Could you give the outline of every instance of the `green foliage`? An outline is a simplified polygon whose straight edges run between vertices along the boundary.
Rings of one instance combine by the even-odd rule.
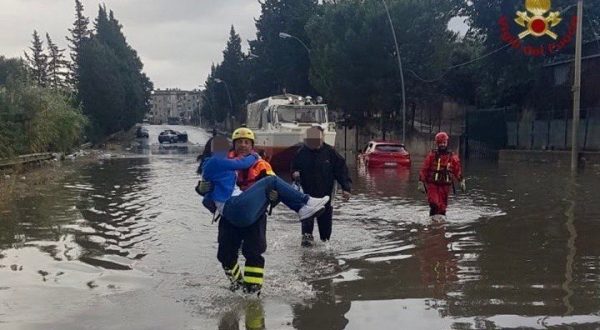
[[[202,116],[211,123],[218,122],[223,122],[230,115],[240,119],[245,115],[244,109],[248,91],[247,60],[241,49],[241,41],[240,37],[232,26],[230,30],[230,36],[226,46],[223,52],[223,62],[217,66],[213,65],[211,68],[211,73],[205,83],[205,89],[203,106],[201,110]],[[222,82],[216,82],[218,78]],[[231,105],[230,101],[229,97],[231,97]]]
[[[40,38],[36,30],[34,30],[33,34],[32,47],[30,47],[31,55],[24,53],[26,59],[29,65],[31,72],[32,77],[39,86],[46,86],[48,82],[48,65],[47,61],[48,57],[44,52],[43,42]]]
[[[390,116],[401,108],[401,83],[394,42],[386,12],[381,1],[344,0],[324,4],[322,14],[313,16],[306,26],[312,47],[313,74],[311,80],[319,92],[325,95],[330,104],[341,109],[355,121],[380,113]],[[431,1],[388,1],[389,11],[397,36],[404,69],[407,103],[418,103],[429,97],[442,94],[442,87],[439,82],[433,83],[425,82],[408,72],[413,72],[424,77],[438,76],[450,64],[448,54],[452,52],[455,46],[456,35],[447,30],[447,23],[455,13],[454,2],[443,0]]]
[[[320,10],[317,0],[266,0],[261,3],[261,15],[256,22],[257,34],[256,40],[250,41],[250,47],[251,53],[257,56],[254,60],[249,61],[251,76],[250,91],[252,100],[258,99],[272,95],[281,93],[284,88],[291,93],[306,95],[313,94],[314,91],[309,81],[310,61],[309,54],[300,41],[291,38],[285,39],[280,38],[279,33],[284,32],[297,38],[311,48],[310,40],[305,29],[305,25],[312,16]]]
[[[524,10],[524,1],[489,0],[466,2],[459,6],[461,14],[466,16],[471,29],[470,35],[481,41],[482,48],[479,54],[486,54],[505,47],[473,65],[473,75],[478,82],[476,105],[480,107],[495,107],[515,105],[530,106],[538,101],[534,95],[541,94],[548,94],[547,82],[538,81],[543,75],[543,65],[555,57],[570,57],[574,52],[574,42],[559,53],[544,57],[537,57],[527,56],[520,50],[509,47],[501,40],[500,27],[498,20],[502,15],[506,15],[511,21],[517,10]],[[586,0],[584,8],[583,30],[584,40],[594,40],[600,27],[600,2]],[[552,10],[561,12],[564,20],[557,29],[562,29],[563,34],[567,28],[570,17],[576,14],[575,2],[570,0],[554,0],[552,4]],[[544,38],[540,42],[547,42],[552,39]]]
[[[80,142],[82,133],[87,121],[80,111],[72,106],[72,101],[62,92],[49,88],[42,87],[27,77],[27,69],[22,61],[13,59],[6,60],[4,57],[0,57],[0,158],[10,157],[15,155],[38,152],[57,151],[66,152]]]
[[[146,75],[142,72],[143,65],[136,52],[128,44],[122,32],[122,27],[114,16],[113,12],[107,13],[106,9],[101,6],[95,23],[96,31],[89,39],[85,39],[81,45],[81,49],[78,55],[79,67],[78,91],[85,113],[91,120],[92,128],[90,135],[93,141],[98,141],[104,136],[123,130],[131,128],[136,122],[140,122],[150,107],[149,101],[152,88],[152,84]]]
[[[67,71],[68,62],[64,58],[64,49],[59,49],[57,45],[54,43],[52,41],[49,34],[47,32],[46,36],[48,45],[47,66],[47,74],[48,86],[52,88],[56,89],[67,90]]]
[[[71,51],[70,56],[71,60],[70,75],[69,81],[72,86],[77,86],[79,77],[79,54],[80,54],[83,42],[90,37],[91,33],[88,27],[89,23],[89,19],[83,15],[84,8],[80,0],[75,0],[75,20],[73,24],[73,28],[68,30],[72,36],[66,38],[69,42],[69,48]]]

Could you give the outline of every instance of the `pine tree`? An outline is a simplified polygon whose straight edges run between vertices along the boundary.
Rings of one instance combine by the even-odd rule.
[[[306,23],[319,9],[318,0],[263,0],[261,4],[261,15],[256,22],[257,33],[256,40],[250,41],[250,48],[252,53],[258,56],[250,68],[252,80],[250,84],[251,92],[259,98],[280,93],[284,88],[289,92],[305,95],[313,94],[314,90],[309,81],[309,74],[311,65],[309,51],[303,46],[306,45],[310,50],[310,41],[305,30]],[[278,35],[282,32],[287,33],[298,39],[283,39]],[[300,43],[300,39],[304,44]]]
[[[40,86],[45,87],[47,84],[48,71],[47,56],[44,52],[43,42],[40,38],[36,30],[34,30],[31,50],[31,56],[25,52],[25,57],[27,61],[33,77],[34,81]]]
[[[63,54],[65,50],[60,48],[55,44],[52,41],[48,32],[46,35],[48,46],[48,83],[49,87],[56,89],[62,89],[66,88],[66,81],[67,73],[66,71],[68,63],[65,59]]]
[[[244,62],[244,55],[241,46],[241,38],[236,32],[234,26],[231,26],[229,37],[225,50],[223,52],[223,61],[218,70],[215,77],[224,81],[222,88],[225,89],[224,93],[218,93],[224,96],[223,102],[227,107],[227,112],[230,116],[230,120],[233,117],[240,119],[240,114],[244,112],[241,111],[246,100],[247,90],[247,77],[245,77],[243,68]],[[232,105],[229,104],[227,92],[225,88],[229,89]]]
[[[71,62],[70,67],[70,76],[69,81],[73,86],[77,86],[77,82],[79,78],[80,55],[83,42],[91,36],[91,32],[88,28],[89,23],[89,19],[83,15],[84,8],[80,0],[75,0],[75,7],[76,11],[75,16],[75,20],[73,24],[73,28],[69,30],[71,37],[66,37],[70,44],[69,44]]]
[[[78,88],[86,113],[93,119],[95,130],[95,139],[122,130],[128,129],[143,119],[150,106],[149,102],[152,84],[146,75],[142,72],[143,65],[135,50],[130,47],[121,31],[122,27],[112,12],[107,12],[106,7],[100,5],[95,24],[96,31],[89,40],[83,42],[80,60],[80,76]]]

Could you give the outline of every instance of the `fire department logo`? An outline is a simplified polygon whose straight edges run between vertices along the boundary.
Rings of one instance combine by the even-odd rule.
[[[563,18],[560,10],[552,11],[552,4],[551,0],[524,0],[525,11],[523,8],[523,1],[519,0],[504,0],[502,3],[502,12],[504,13],[498,21],[501,39],[515,49],[520,51],[526,55],[540,57],[538,56],[554,55],[558,53],[569,45],[574,39],[577,28],[577,16],[572,16],[566,19],[568,24],[563,23]]]
[[[559,11],[551,12],[546,16],[545,14],[549,12],[551,7],[551,0],[525,0],[525,6],[527,11],[517,11],[517,16],[514,21],[521,26],[528,28],[518,35],[521,40],[530,35],[536,37],[541,37],[546,35],[555,40],[559,37],[555,32],[551,31],[551,28],[557,26],[562,20]],[[529,16],[528,12],[533,16]]]

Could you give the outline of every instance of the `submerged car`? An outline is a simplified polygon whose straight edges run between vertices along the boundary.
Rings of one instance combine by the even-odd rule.
[[[360,156],[366,167],[371,168],[397,167],[404,166],[410,166],[411,162],[410,155],[402,143],[391,141],[370,141]]]
[[[164,131],[160,133],[158,137],[159,143],[163,143],[167,142],[172,143],[183,143],[188,142],[188,136],[186,132],[180,132],[172,130],[164,130]]]

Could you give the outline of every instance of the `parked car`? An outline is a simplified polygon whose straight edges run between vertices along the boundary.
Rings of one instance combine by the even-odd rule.
[[[149,137],[149,133],[147,129],[145,127],[139,126],[136,131],[136,137],[139,138],[147,138]]]
[[[164,130],[164,131],[160,133],[158,139],[160,144],[161,143],[167,142],[172,143],[183,143],[188,142],[188,136],[186,132],[180,132],[172,130]]]
[[[395,167],[404,166],[410,166],[411,162],[409,153],[406,149],[404,145],[398,142],[390,141],[370,141],[363,151],[360,156],[359,156],[366,167],[371,168]]]

